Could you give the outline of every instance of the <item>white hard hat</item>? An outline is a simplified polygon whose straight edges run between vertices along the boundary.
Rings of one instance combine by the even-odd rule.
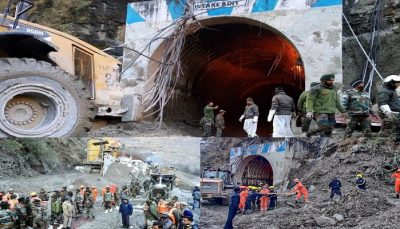
[[[385,83],[387,83],[391,81],[400,82],[400,76],[398,75],[389,75],[391,76],[387,76],[384,80]]]

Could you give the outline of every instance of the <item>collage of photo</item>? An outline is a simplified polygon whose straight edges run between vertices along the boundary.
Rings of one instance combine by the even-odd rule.
[[[400,222],[400,67],[397,62],[400,57],[400,2],[395,0],[66,0],[0,0],[0,229],[226,229],[397,228]]]

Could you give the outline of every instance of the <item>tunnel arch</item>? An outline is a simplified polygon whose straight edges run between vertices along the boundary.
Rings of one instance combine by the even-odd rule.
[[[252,185],[257,186],[261,183],[268,184],[269,186],[274,185],[273,182],[274,174],[272,166],[268,160],[262,156],[258,155],[252,155],[245,157],[241,163],[240,169],[237,172],[234,179],[239,183],[243,185]]]
[[[275,87],[283,87],[287,94],[296,100],[305,88],[305,69],[300,53],[291,40],[278,30],[262,22],[249,18],[228,16],[230,17],[214,17],[201,20],[202,29],[187,34],[185,45],[182,54],[182,64],[183,76],[179,77],[176,87],[170,101],[165,110],[166,118],[185,122],[193,126],[198,125],[203,113],[203,108],[210,99],[221,108],[227,111],[225,115],[226,128],[223,136],[238,137],[246,136],[238,119],[244,110],[246,97],[253,97],[260,110],[260,116],[257,134],[261,136],[270,136],[272,132],[272,124],[267,122],[266,119]],[[152,59],[161,60],[163,52],[164,44],[162,43],[153,52]],[[148,67],[148,77],[153,76],[160,64],[150,60]],[[150,88],[152,84],[148,84],[144,88]]]

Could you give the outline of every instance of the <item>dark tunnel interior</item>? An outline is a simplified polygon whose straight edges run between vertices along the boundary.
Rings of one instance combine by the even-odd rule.
[[[239,180],[242,185],[251,185],[258,186],[261,182],[265,184],[272,185],[273,185],[273,171],[271,166],[269,162],[264,157],[256,155],[252,155],[247,157],[243,160],[242,165],[244,169],[240,172],[238,174],[237,180],[238,182]]]
[[[219,20],[214,18],[202,21],[203,28],[198,31],[187,36],[184,49],[182,53],[182,62],[183,74],[177,83],[172,98],[166,109],[167,118],[182,121],[197,126],[203,114],[203,108],[210,99],[221,109],[226,110],[225,119],[226,128],[222,136],[237,137],[247,136],[238,120],[244,110],[247,97],[252,97],[259,108],[260,112],[257,134],[261,136],[270,136],[272,132],[272,123],[267,123],[267,118],[270,107],[274,89],[279,86],[283,88],[289,96],[293,97],[296,102],[300,94],[304,89],[305,80],[303,63],[297,49],[284,37],[272,28],[255,21],[241,18],[224,19],[224,24],[219,24]]]

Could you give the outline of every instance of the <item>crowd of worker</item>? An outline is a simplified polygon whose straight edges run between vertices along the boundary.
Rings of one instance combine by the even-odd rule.
[[[365,136],[371,136],[371,126],[370,115],[379,115],[381,119],[381,127],[380,136],[386,137],[393,132],[397,141],[400,141],[400,101],[399,96],[396,90],[400,85],[400,76],[396,75],[392,75],[385,78],[382,85],[377,94],[377,99],[379,111],[378,114],[373,114],[370,95],[365,89],[365,83],[360,79],[356,79],[350,83],[351,89],[344,91],[339,97],[338,90],[334,85],[335,77],[333,74],[322,75],[319,82],[314,82],[310,84],[310,89],[302,93],[299,98],[296,107],[293,99],[280,87],[275,88],[270,110],[266,120],[273,123],[273,137],[294,137],[291,125],[292,118],[296,118],[304,136],[320,135],[322,137],[330,137],[336,123],[335,115],[338,111],[347,115],[350,119],[347,125],[344,137],[347,138],[351,137],[358,125]],[[214,110],[218,110],[220,107],[210,100],[204,109],[204,115],[200,122],[203,129],[203,137],[210,137],[212,132],[212,127],[216,127],[216,137],[221,137],[225,128],[225,123],[224,116],[226,111],[221,109],[214,119]],[[240,123],[244,120],[243,128],[249,137],[253,137],[257,136],[257,125],[260,115],[258,107],[254,102],[253,98],[249,97],[246,101],[244,112],[239,119]],[[312,121],[316,121],[317,127],[310,129],[310,125]]]
[[[96,218],[93,212],[99,194],[102,197],[101,202],[104,209],[104,214],[110,213],[117,210],[121,215],[123,228],[132,228],[129,221],[130,216],[133,214],[133,207],[130,201],[138,193],[131,193],[126,185],[120,191],[117,185],[111,185],[102,188],[101,194],[95,186],[87,187],[81,186],[74,190],[70,190],[66,187],[62,187],[62,189],[49,192],[42,188],[39,193],[33,192],[28,195],[20,195],[16,193],[11,189],[6,193],[0,191],[0,228],[10,228],[25,229],[23,228],[45,229],[50,227],[70,229],[74,220],[82,218],[92,219]],[[193,221],[193,214],[186,202],[178,202],[178,198],[174,197],[169,201],[163,200],[160,195],[156,199],[149,198],[144,205],[143,210],[146,218],[147,228],[180,229],[195,229],[199,227]],[[193,208],[200,208],[200,190],[198,187],[193,190],[193,199],[195,204]]]
[[[239,213],[246,214],[250,214],[258,211],[263,212],[274,210],[277,206],[278,195],[287,195],[285,196],[295,195],[295,207],[299,207],[301,203],[301,199],[304,198],[305,203],[309,203],[308,188],[297,178],[293,180],[295,184],[289,193],[278,193],[274,190],[274,186],[268,186],[260,184],[262,186],[235,186],[233,190],[233,194],[231,197],[229,206],[227,219],[225,224],[224,229],[233,229],[233,218]],[[342,195],[341,189],[342,184],[338,177],[333,177],[328,186],[331,191],[330,196],[332,200],[335,196],[341,199]],[[358,190],[366,191],[368,187],[367,182],[362,173],[358,173],[354,181],[354,185]],[[395,184],[394,188],[396,194],[395,198],[400,198],[400,169],[398,169],[390,176],[395,179]]]
[[[161,194],[157,194],[154,199],[152,196],[148,198],[143,208],[146,220],[146,228],[151,229],[199,229],[198,225],[194,221],[194,216],[192,211],[189,207],[187,202],[179,202],[177,196],[172,197],[170,201],[163,198]],[[193,199],[194,201],[193,210],[196,208],[200,208],[200,201],[201,197],[200,188],[196,186],[192,193]]]
[[[39,193],[33,192],[28,195],[17,195],[11,188],[8,193],[0,192],[1,205],[0,216],[1,228],[47,228],[51,225],[56,228],[62,225],[62,228],[71,228],[73,218],[81,217],[94,218],[93,212],[93,206],[96,201],[98,193],[97,189],[93,186],[89,187],[80,186],[77,190],[67,190],[67,187],[62,187],[62,189],[49,192],[42,188]],[[48,209],[50,206],[50,216],[48,213]]]

